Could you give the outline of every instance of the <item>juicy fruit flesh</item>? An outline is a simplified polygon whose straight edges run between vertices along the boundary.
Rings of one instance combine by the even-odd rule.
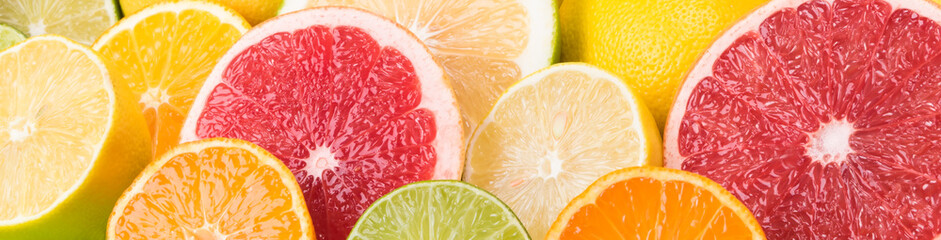
[[[208,0],[206,1],[211,2],[226,6],[235,10],[249,22],[253,25],[261,22],[277,15],[278,8],[282,5],[282,1],[278,0]],[[171,0],[120,0],[121,7],[126,16],[134,14],[152,5],[167,2],[174,2]]]
[[[523,76],[523,71],[514,60],[522,55],[529,40],[529,23],[526,10],[516,1],[494,0],[456,0],[446,1],[424,0],[313,0],[309,6],[324,6],[335,5],[350,6],[365,9],[390,18],[409,29],[426,44],[444,68],[454,88],[457,101],[461,108],[466,129],[474,129],[487,115],[493,105],[504,91]]]
[[[292,196],[286,183],[276,168],[262,163],[256,155],[244,149],[225,147],[210,147],[194,152],[187,152],[174,156],[149,177],[137,193],[129,198],[123,209],[116,209],[117,221],[113,221],[114,236],[118,239],[258,239],[265,238],[288,239],[299,239],[305,236],[298,230],[307,222],[296,215],[292,199],[299,196]]]
[[[753,239],[752,232],[732,209],[726,206],[713,194],[703,188],[687,182],[679,181],[665,181],[651,178],[639,177],[611,184],[590,204],[583,206],[568,220],[558,239]]]
[[[741,36],[716,60],[711,76],[706,77],[693,89],[685,115],[680,122],[678,140],[679,154],[683,156],[682,168],[715,179],[742,200],[756,215],[771,239],[812,238],[840,239],[861,238],[888,239],[933,239],[941,228],[941,162],[938,153],[941,131],[935,124],[939,121],[941,80],[941,26],[916,12],[938,9],[894,9],[885,1],[860,1],[838,0],[833,2],[808,1],[795,8],[782,9],[764,20],[758,28]]]
[[[406,186],[391,193],[371,206],[372,210],[358,223],[350,239],[517,239],[528,239],[525,231],[512,212],[496,198],[483,191],[462,182],[449,182],[429,181]]]
[[[501,104],[496,106],[488,123],[481,127],[470,147],[468,171],[465,180],[490,191],[505,202],[513,209],[535,239],[542,239],[559,212],[575,196],[599,177],[609,172],[625,167],[639,165],[641,160],[639,154],[643,150],[634,126],[636,120],[631,105],[615,83],[607,80],[595,79],[583,72],[562,70],[548,75],[537,83],[520,88],[504,97]]]
[[[49,33],[62,35],[83,44],[91,44],[100,34],[111,26],[117,21],[114,7],[110,0],[72,0],[68,1],[54,0],[0,0],[0,23],[7,24],[30,36],[36,36]]]
[[[11,27],[1,24],[0,25],[0,50],[3,50],[17,43],[25,40],[25,36],[21,33]]]
[[[198,138],[223,137],[246,139],[270,151],[292,169],[303,190],[319,239],[345,239],[362,212],[374,201],[391,190],[414,181],[432,179],[437,159],[433,144],[437,131],[434,114],[429,110],[418,106],[422,99],[418,77],[410,61],[396,49],[380,45],[362,29],[350,26],[330,27],[315,25],[292,32],[282,32],[269,36],[237,55],[223,73],[223,81],[213,89],[195,127]]]
[[[0,96],[5,96],[0,108],[0,170],[0,222],[33,216],[49,207],[80,180],[94,161],[107,131],[113,100],[107,88],[107,73],[102,71],[99,65],[86,54],[63,43],[49,40],[36,40],[19,45],[0,55],[0,66],[10,66],[0,73]]]
[[[154,155],[158,156],[180,141],[179,134],[187,114],[197,93],[213,67],[230,46],[235,43],[245,30],[222,21],[226,20],[244,24],[243,20],[236,17],[224,18],[207,11],[191,9],[177,11],[179,7],[170,7],[175,8],[148,16],[138,22],[134,26],[114,35],[105,42],[95,43],[95,49],[110,59],[113,66],[112,75],[116,82],[126,83],[134,94],[147,121],[152,138]],[[162,33],[155,36],[154,32]]]

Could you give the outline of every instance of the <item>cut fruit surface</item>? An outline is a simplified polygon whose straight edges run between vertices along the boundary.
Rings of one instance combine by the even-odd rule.
[[[444,68],[453,87],[462,112],[465,127],[469,135],[483,119],[506,88],[523,77],[553,63],[558,56],[557,47],[557,18],[555,4],[553,0],[452,0],[446,1],[424,0],[286,0],[284,12],[307,6],[346,6],[360,8],[389,18],[406,27],[425,43]]]
[[[529,239],[525,229],[514,214],[504,203],[488,192],[469,184],[459,181],[448,181],[440,180],[414,183],[398,188],[378,200],[366,210],[353,229],[349,239],[353,240],[366,239],[484,239],[525,240]]]
[[[283,0],[201,0],[203,1],[215,3],[231,8],[253,25],[261,22],[277,15],[278,11],[281,7]],[[179,0],[119,0],[121,9],[125,15],[133,15],[152,5],[164,3],[175,2]]]
[[[644,105],[630,89],[615,76],[586,64],[558,64],[532,74],[510,88],[501,98],[470,140],[468,149],[464,180],[493,193],[513,209],[535,239],[542,239],[559,212],[570,200],[597,178],[612,171],[630,166],[661,165],[661,151],[659,134],[656,124]]]
[[[214,137],[228,137],[249,140],[270,151],[292,169],[303,190],[320,239],[345,239],[362,212],[375,200],[396,188],[412,182],[433,179],[458,179],[463,169],[463,136],[459,113],[451,90],[445,81],[444,72],[421,42],[405,29],[389,20],[361,10],[331,7],[309,9],[277,17],[257,26],[244,35],[219,62],[196,99],[181,133],[182,141]]]
[[[114,207],[107,229],[107,239],[286,239],[309,240],[314,239],[314,230],[304,202],[302,193],[290,170],[277,158],[254,144],[242,140],[218,138],[186,143],[173,148],[149,165],[127,190]]]
[[[124,19],[105,33],[94,43],[93,48],[101,53],[114,67],[111,72],[115,82],[125,84],[130,88],[147,121],[153,144],[153,156],[158,156],[171,147],[179,143],[179,133],[192,103],[203,83],[218,60],[238,39],[251,26],[233,11],[212,3],[196,1],[177,2],[157,4]]]
[[[26,38],[22,33],[15,29],[7,25],[0,24],[0,51],[1,51],[17,43],[25,40]]]
[[[0,0],[0,23],[9,25],[30,36],[36,36],[46,34],[58,34],[83,44],[90,45],[99,35],[118,21],[119,17],[116,2],[112,0]]]
[[[940,116],[941,67],[941,11],[934,3],[918,0],[844,0],[822,1],[773,0],[729,30],[710,48],[692,71],[678,94],[665,131],[665,161],[667,166],[699,173],[722,184],[750,208],[771,239],[936,239],[941,233],[941,177],[941,128],[936,126]]]
[[[635,167],[619,170],[606,175],[595,182],[573,200],[561,213],[547,236],[546,240],[565,239],[742,239],[765,240],[761,227],[746,207],[727,191],[715,182],[698,175],[678,170],[655,167]]]
[[[98,54],[84,46],[59,36],[33,37],[0,53],[0,129],[0,203],[0,239],[91,239],[103,237],[104,229],[110,209],[121,193],[150,159],[148,139],[144,122],[126,89],[112,86],[107,67]]]

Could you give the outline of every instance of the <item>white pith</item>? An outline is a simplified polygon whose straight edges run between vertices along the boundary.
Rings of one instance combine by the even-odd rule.
[[[850,146],[849,141],[850,137],[855,131],[853,124],[843,120],[835,120],[828,123],[823,123],[816,132],[809,134],[809,141],[805,146],[806,151],[805,155],[809,156],[812,160],[825,165],[832,163],[841,163],[846,160],[846,156],[854,151]]]
[[[785,8],[795,8],[810,0],[774,0],[754,11],[725,32],[706,50],[701,58],[687,76],[676,95],[676,99],[668,115],[667,123],[664,132],[664,165],[670,168],[681,169],[685,157],[680,154],[678,146],[678,133],[681,121],[685,115],[691,94],[700,81],[706,77],[712,76],[714,63],[723,52],[727,49],[740,37],[748,32],[757,32],[760,24],[770,16]],[[894,11],[900,8],[909,9],[929,19],[941,20],[941,11],[935,3],[923,0],[883,0],[891,6]],[[831,5],[835,0],[823,0]]]
[[[322,7],[299,11],[273,18],[255,27],[248,32],[220,59],[198,94],[183,126],[180,136],[181,142],[187,142],[199,139],[195,132],[197,123],[212,91],[217,85],[222,84],[222,75],[233,59],[249,47],[257,44],[266,37],[283,32],[291,32],[317,25],[332,27],[345,26],[357,27],[371,36],[381,46],[390,46],[397,49],[410,60],[421,83],[421,92],[422,100],[418,107],[428,109],[434,114],[437,130],[433,146],[437,155],[433,179],[460,179],[464,161],[463,154],[463,132],[461,118],[453,92],[446,82],[443,70],[430,54],[427,48],[413,35],[402,27],[389,20],[361,10],[339,7]]]
[[[320,179],[324,170],[332,169],[339,166],[339,162],[335,158],[334,153],[332,153],[329,146],[318,146],[314,149],[308,149],[309,153],[309,157],[306,159],[304,159],[305,165],[304,169],[308,176],[314,177],[316,179]]]

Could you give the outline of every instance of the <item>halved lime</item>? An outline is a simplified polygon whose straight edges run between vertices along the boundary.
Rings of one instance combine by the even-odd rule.
[[[0,0],[0,23],[9,25],[29,36],[36,36],[50,33],[64,36],[72,40],[89,46],[102,32],[116,23],[119,17],[115,0]]]
[[[376,201],[366,210],[353,229],[348,239],[530,239],[521,223],[510,209],[496,197],[482,189],[460,181],[424,181],[407,185],[395,190]]]
[[[13,28],[7,25],[0,24],[0,50],[5,49],[21,41],[25,40],[25,36],[20,32]]]

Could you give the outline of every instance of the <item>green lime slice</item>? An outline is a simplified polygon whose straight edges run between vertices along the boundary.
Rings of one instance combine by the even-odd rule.
[[[0,23],[0,50],[5,49],[17,43],[25,40],[26,38],[22,33],[11,27]]]
[[[369,207],[355,225],[348,239],[512,239],[530,239],[521,223],[510,209],[493,195],[472,185],[458,181],[424,181],[407,185],[395,190],[376,201]]]
[[[64,36],[74,41],[87,45],[91,45],[99,35],[117,22],[119,18],[117,6],[113,0],[0,0],[0,23],[9,25],[20,30],[28,36],[36,36],[46,34],[55,34]]]

